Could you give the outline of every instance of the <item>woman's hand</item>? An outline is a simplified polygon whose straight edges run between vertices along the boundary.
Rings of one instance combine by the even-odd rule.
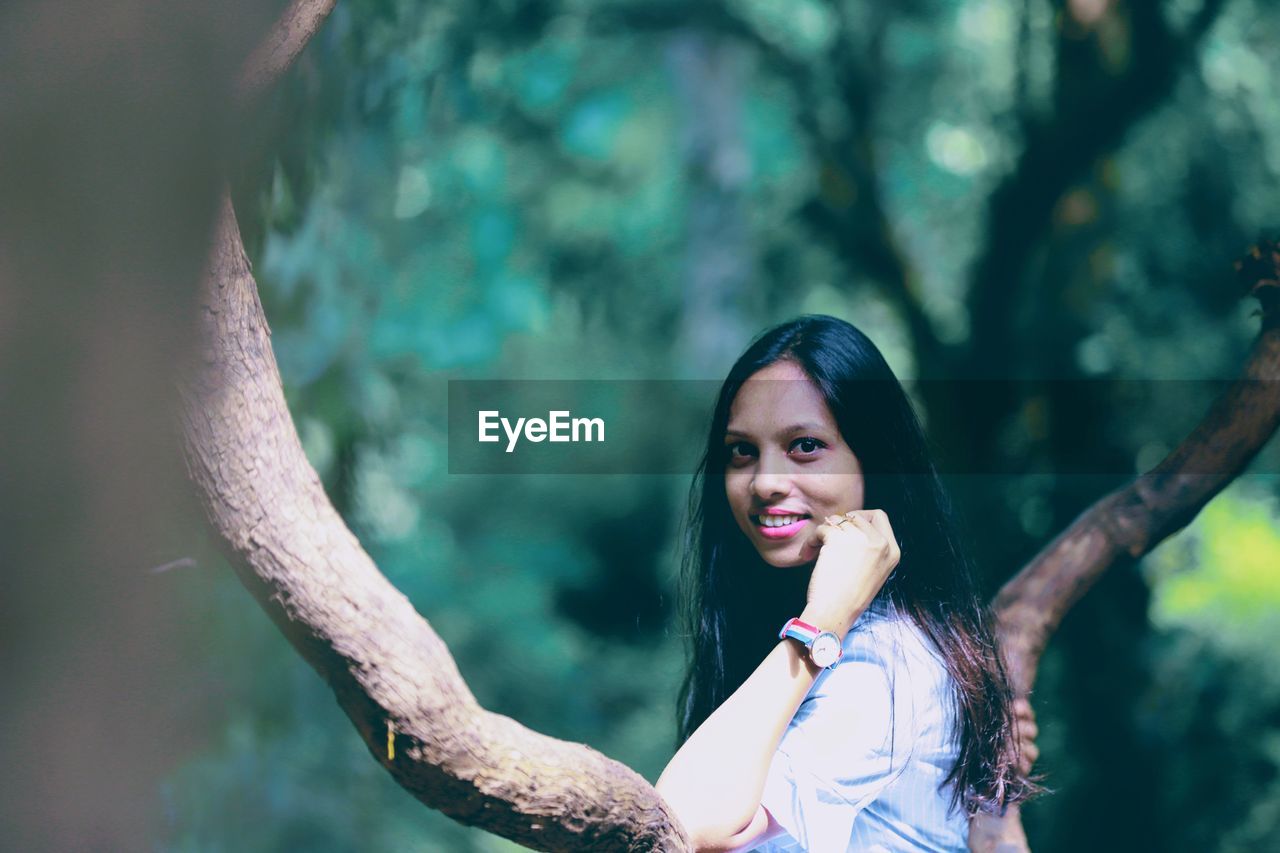
[[[802,554],[807,560],[816,552],[817,561],[810,578],[807,604],[803,619],[823,629],[832,631],[843,637],[874,598],[900,559],[900,549],[886,514],[881,510],[854,510],[839,516],[828,516],[825,523],[817,526],[802,550]]]
[[[1038,734],[1038,727],[1035,721],[1034,713],[1028,700],[1024,698],[1016,698],[1013,704],[1013,708],[1015,716],[1015,727],[1019,751],[1019,771],[1024,776],[1029,775],[1032,767],[1039,755],[1039,751],[1035,741]]]

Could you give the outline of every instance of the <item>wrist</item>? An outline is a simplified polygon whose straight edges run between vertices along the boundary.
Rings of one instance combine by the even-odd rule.
[[[809,605],[802,612],[799,618],[823,631],[827,631],[836,634],[842,641],[859,617],[861,610],[853,613],[840,614],[817,606]]]
[[[807,662],[811,662],[817,669],[811,668],[811,673],[835,666],[843,655],[843,637],[833,632],[807,622],[803,618],[796,617],[787,621],[779,632],[779,639],[792,639],[805,649],[804,656]]]
[[[816,679],[824,670],[824,668],[815,663],[810,654],[803,644],[793,638],[787,638],[779,641],[793,648],[798,659],[807,672],[811,677]]]

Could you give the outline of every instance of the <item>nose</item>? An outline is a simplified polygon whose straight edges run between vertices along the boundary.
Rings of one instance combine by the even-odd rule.
[[[753,493],[762,500],[768,500],[791,493],[792,485],[791,475],[787,468],[785,459],[766,457],[763,453],[754,473],[751,486]]]

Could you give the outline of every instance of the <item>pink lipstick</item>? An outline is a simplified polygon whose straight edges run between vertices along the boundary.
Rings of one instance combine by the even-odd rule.
[[[753,515],[752,520],[760,534],[765,538],[779,540],[790,538],[800,532],[810,519],[803,513],[785,509],[771,508],[758,515]],[[781,526],[766,526],[761,523],[761,516],[779,516],[781,515],[801,516],[797,521]]]

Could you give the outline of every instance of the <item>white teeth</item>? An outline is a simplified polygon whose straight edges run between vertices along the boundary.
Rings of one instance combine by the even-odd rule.
[[[798,515],[762,515],[760,518],[761,525],[767,527],[779,527],[794,523],[805,517]]]

